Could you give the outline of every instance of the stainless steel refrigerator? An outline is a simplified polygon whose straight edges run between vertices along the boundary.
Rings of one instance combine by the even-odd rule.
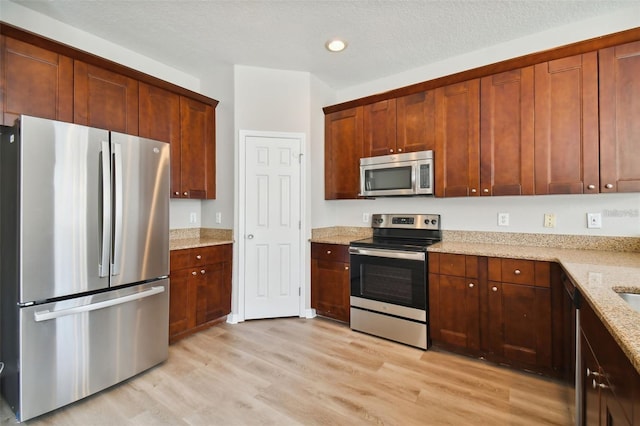
[[[0,378],[2,394],[20,422],[35,417],[109,387],[165,360],[168,355],[169,257],[169,146],[165,143],[99,129],[22,115],[14,127],[2,127],[0,145],[0,361],[6,364]]]

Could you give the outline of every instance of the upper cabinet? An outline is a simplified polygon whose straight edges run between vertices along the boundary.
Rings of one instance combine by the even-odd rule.
[[[0,90],[2,102],[0,104],[0,118],[3,125],[13,125],[15,120],[20,114],[24,114],[63,121],[71,122],[73,118],[73,59],[9,37],[0,37]]]
[[[363,154],[363,106],[325,115],[325,156],[324,160],[325,172],[325,199],[353,199],[358,197],[359,189],[359,161]]]
[[[435,169],[435,195],[440,197],[449,196],[462,196],[477,195],[480,181],[479,128],[480,115],[479,80],[475,79],[470,81],[454,84],[436,89],[435,94],[436,113],[435,134],[435,151],[434,155]]]
[[[597,52],[591,52],[535,65],[535,194],[575,194],[599,192],[598,129],[598,91]]]
[[[74,61],[74,122],[80,124],[134,135],[138,135],[138,81],[126,76],[79,61]]]
[[[480,195],[533,195],[534,188],[534,68],[531,66],[481,78],[481,125],[480,148],[481,163],[480,170]]]
[[[218,101],[112,62],[21,30],[2,23],[0,31],[0,124],[11,125],[20,114],[65,121],[163,141],[171,144],[171,197],[176,198],[214,199],[215,195],[216,154],[215,135],[215,111]]]
[[[215,126],[213,110],[211,106],[176,94],[167,90],[140,82],[139,118],[140,136],[169,142],[171,146],[171,198],[190,198],[211,199],[215,197],[215,144],[213,127]]]
[[[600,50],[599,55],[600,143],[600,192],[640,192],[640,80],[640,41]]]
[[[370,157],[428,150],[433,150],[435,146],[435,91],[428,91],[373,103],[363,107],[364,139],[363,157]]]

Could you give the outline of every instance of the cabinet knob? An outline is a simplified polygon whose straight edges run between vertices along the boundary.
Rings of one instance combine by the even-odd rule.
[[[516,269],[515,271],[514,269],[514,274],[516,275],[520,275],[521,273],[522,272],[518,269]]]
[[[188,196],[188,192],[186,191],[184,192],[183,193],[184,196]]]
[[[180,195],[179,191],[177,191],[173,193],[175,194],[173,195],[179,196]]]
[[[489,193],[489,189],[488,188],[484,188],[483,191],[485,193]]]
[[[469,288],[473,288],[474,287],[474,283],[470,283],[468,284]]]
[[[327,254],[331,254],[331,250],[327,250]]]
[[[392,149],[390,149],[389,152],[392,153],[395,151]]]
[[[609,189],[613,188],[613,184],[609,184],[611,183],[607,184],[604,186],[608,189]]]
[[[599,372],[590,370],[590,368],[587,368],[586,371],[586,377],[598,377],[602,375]]]
[[[398,152],[402,152],[402,149],[400,148],[399,147]]]
[[[349,266],[345,266],[345,270],[349,270]]]
[[[196,276],[194,275],[197,275],[197,273],[198,272],[194,271],[193,270],[192,275]]]
[[[477,192],[475,188],[472,188],[471,191],[471,193],[476,193]]]
[[[607,389],[610,387],[604,383],[598,383],[597,386],[598,387],[602,389]],[[594,382],[595,384],[595,379]]]
[[[200,260],[201,258],[202,260],[202,256],[200,255],[196,255],[196,259]]]
[[[203,275],[204,275],[206,271],[203,269],[199,272]]]
[[[591,190],[595,189],[595,185],[591,184],[586,187]]]
[[[493,292],[497,292],[498,288],[495,286],[493,286],[492,289]]]

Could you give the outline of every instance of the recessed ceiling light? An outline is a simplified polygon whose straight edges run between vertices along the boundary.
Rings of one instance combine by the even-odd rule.
[[[342,51],[346,48],[347,44],[345,41],[338,39],[333,39],[326,42],[325,46],[329,51],[334,52],[338,52]]]

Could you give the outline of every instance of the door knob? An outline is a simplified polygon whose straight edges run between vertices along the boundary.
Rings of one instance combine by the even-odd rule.
[[[248,234],[247,237],[247,239],[253,239],[254,237],[254,235],[252,234]]]

